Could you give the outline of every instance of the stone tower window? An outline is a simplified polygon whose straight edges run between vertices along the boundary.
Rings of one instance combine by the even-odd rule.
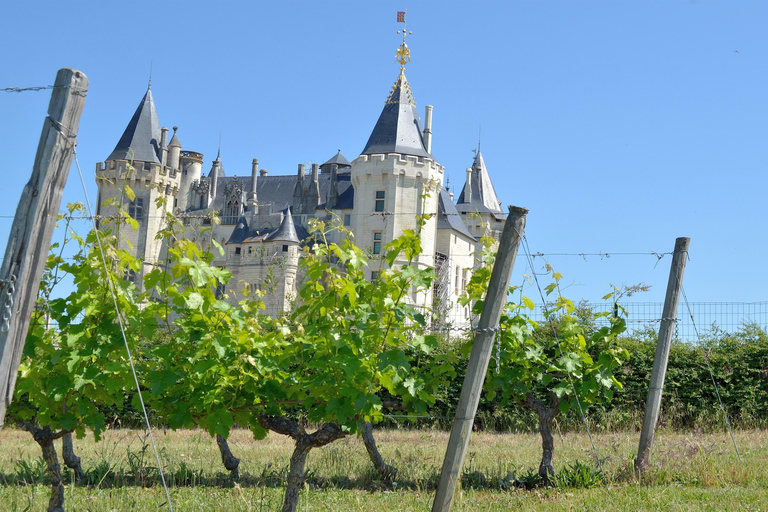
[[[130,217],[138,221],[143,220],[143,198],[135,198],[135,200],[130,202],[128,208],[128,212]]]
[[[373,254],[379,254],[381,253],[382,243],[382,233],[380,232],[374,232],[373,235]]]
[[[385,208],[385,191],[375,191],[375,205],[374,212],[384,212]]]
[[[348,227],[349,226],[351,225],[351,214],[345,214],[344,217],[343,221],[344,223],[343,225]]]

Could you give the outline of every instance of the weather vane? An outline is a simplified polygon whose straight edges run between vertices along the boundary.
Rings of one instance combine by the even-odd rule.
[[[404,23],[404,27],[402,30],[403,37],[403,41],[397,51],[396,55],[396,59],[400,64],[400,68],[402,74],[404,71],[405,64],[410,62],[410,52],[405,41],[408,34],[412,34],[412,32],[406,31],[405,24],[406,23],[405,18],[406,11],[397,11],[397,22],[401,22]],[[402,32],[398,30],[398,35]]]

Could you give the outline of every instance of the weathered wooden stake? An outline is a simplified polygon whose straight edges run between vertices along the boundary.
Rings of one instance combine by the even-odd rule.
[[[650,462],[650,454],[654,438],[656,425],[658,420],[665,377],[676,318],[685,267],[687,260],[690,238],[681,237],[676,240],[662,315],[653,367],[650,381],[648,398],[637,456],[634,462],[635,472],[640,473],[646,469]]]
[[[443,465],[436,495],[432,508],[432,512],[448,512],[451,508],[456,485],[459,480],[483,385],[502,311],[507,302],[508,288],[518,249],[524,228],[527,209],[511,206],[502,234],[486,297],[461,392],[458,406]]]
[[[43,271],[46,263],[64,189],[74,153],[74,146],[88,85],[88,78],[79,71],[68,68],[58,70],[41,136],[31,177],[22,193],[11,229],[0,273],[0,320],[3,324],[0,330],[0,429],[3,425],[6,411],[12,400],[18,370],[29,325],[35,306]]]

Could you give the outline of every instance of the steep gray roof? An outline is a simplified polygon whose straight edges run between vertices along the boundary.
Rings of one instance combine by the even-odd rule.
[[[410,88],[403,72],[401,71],[386,102],[381,114],[364,149],[360,154],[365,155],[395,153],[423,157],[432,159],[423,142],[423,131]]]
[[[351,167],[351,163],[343,156],[339,150],[337,154],[333,157],[321,165],[323,167],[327,165],[337,164],[339,168],[346,167]]]
[[[459,212],[466,212],[470,211],[498,213],[503,214],[498,197],[496,193],[487,170],[479,148],[475,157],[470,175],[470,179],[466,182],[457,202],[456,207]],[[471,196],[469,202],[464,198],[467,196],[468,186],[471,191]]]
[[[285,241],[298,243],[300,241],[298,237],[294,222],[291,213],[291,209],[287,208],[281,224],[278,229],[267,237],[267,241]]]
[[[437,229],[451,229],[458,232],[472,240],[475,240],[474,236],[470,233],[461,216],[452,202],[450,195],[446,190],[442,189],[439,193],[438,202],[438,206]]]
[[[159,150],[161,135],[160,126],[150,88],[148,89],[119,141],[107,160],[125,160],[160,163]]]
[[[228,244],[238,244],[262,242],[268,241],[270,242],[287,241],[297,243],[307,239],[309,235],[308,231],[301,226],[296,226],[289,209],[286,209],[282,224],[277,228],[269,228],[263,229],[255,227],[249,227],[245,216],[241,216],[227,243]]]
[[[294,205],[294,191],[297,177],[289,175],[270,175],[257,177],[257,198],[260,203],[272,203],[272,212],[284,210]],[[239,186],[245,191],[251,191],[252,176],[241,176],[223,177],[219,174],[216,196],[208,207],[214,210],[221,209],[225,204],[226,199],[225,194],[226,185],[231,183],[236,179]],[[337,176],[338,201],[333,210],[352,208],[354,195],[354,190],[351,184],[349,173]],[[330,175],[319,174],[318,181],[321,203],[317,208],[324,208],[324,202],[330,189]],[[308,175],[305,179],[305,185],[309,183],[310,178]]]

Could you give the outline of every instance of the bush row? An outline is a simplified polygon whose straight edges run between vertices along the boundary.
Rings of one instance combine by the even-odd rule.
[[[660,419],[661,426],[681,430],[707,430],[722,429],[725,425],[710,369],[731,424],[739,428],[768,428],[768,335],[757,326],[747,325],[735,334],[714,331],[705,336],[700,344],[694,345],[676,341],[672,343],[665,381]],[[629,351],[631,357],[616,375],[625,387],[616,391],[611,401],[591,408],[585,413],[591,428],[599,430],[641,429],[657,342],[656,333],[644,332],[623,338],[618,343]],[[528,409],[518,406],[503,408],[481,398],[476,421],[476,428],[500,431],[538,432],[536,418]],[[439,428],[450,428],[458,399],[468,358],[460,355],[458,376],[444,386],[443,393],[430,411],[434,419],[419,421],[424,425],[430,424]],[[557,418],[560,430],[583,429],[583,422],[578,412],[573,411]],[[496,371],[493,357],[487,373]]]
[[[768,335],[758,327],[750,325],[733,334],[712,331],[698,346],[674,341],[671,347],[660,416],[661,426],[679,430],[716,430],[725,427],[724,419],[710,373],[710,368],[731,424],[738,428],[768,428]],[[616,391],[611,401],[591,408],[585,414],[592,430],[637,430],[641,429],[656,346],[656,333],[645,332],[620,339],[620,344],[630,352],[630,358],[616,375],[625,387]],[[416,427],[450,429],[461,389],[468,359],[467,354],[458,354],[457,376],[446,381],[428,417],[403,418],[395,413],[385,418],[385,427]],[[490,401],[481,399],[475,423],[477,429],[504,432],[538,432],[536,417],[530,410],[521,406],[501,407]],[[110,407],[108,416],[115,425],[137,427],[143,424],[143,416],[132,407],[128,397],[122,409]],[[558,426],[562,431],[583,429],[583,422],[577,411],[558,416]],[[459,351],[456,342],[446,341],[441,345],[440,351]],[[495,372],[495,360],[491,359],[488,374]]]

